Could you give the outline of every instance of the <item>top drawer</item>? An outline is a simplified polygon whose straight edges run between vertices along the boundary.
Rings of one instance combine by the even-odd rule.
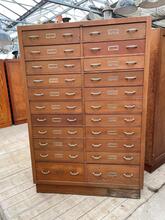
[[[143,23],[134,23],[136,24],[130,23],[132,24],[112,25],[99,26],[89,27],[85,27],[83,31],[83,42],[94,42],[107,41],[118,40],[137,39],[141,39],[145,38],[145,24]]]
[[[59,29],[43,30],[25,31],[23,33],[23,43],[25,46],[32,45],[44,45],[59,44],[78,43],[79,43],[80,39],[80,37],[79,28],[68,28],[70,29],[64,28],[66,29]]]

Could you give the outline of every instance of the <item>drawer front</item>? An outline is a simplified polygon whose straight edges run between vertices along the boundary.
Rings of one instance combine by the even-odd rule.
[[[88,100],[115,100],[119,99],[124,100],[129,100],[142,99],[143,94],[143,90],[142,87],[113,87],[111,88],[86,88],[85,91],[85,99]]]
[[[133,114],[135,115],[86,115],[86,125],[89,126],[124,126],[128,127],[137,126],[141,126],[141,115]]]
[[[83,138],[83,128],[79,127],[60,127],[62,128],[56,127],[32,127],[32,136],[35,138],[65,138]]]
[[[62,87],[81,87],[82,83],[82,79],[80,74],[73,74],[68,75],[63,75],[41,76],[27,76],[27,81],[28,87],[43,88],[47,87],[51,88]]]
[[[75,73],[80,73],[81,68],[80,67],[80,60],[76,59],[78,60],[65,60],[47,61],[32,61],[26,62],[26,69],[27,75],[39,74],[52,74]]]
[[[133,24],[128,24],[110,25],[89,27],[85,27],[83,30],[83,41],[86,42],[92,42],[109,41],[120,40],[137,39],[141,39],[145,38],[145,24],[143,23],[137,23]]]
[[[85,74],[85,87],[101,87],[106,86],[104,87],[117,86],[130,86],[139,85],[143,85],[143,72],[141,71],[133,71],[131,72],[125,72],[107,73],[89,74]]]
[[[81,99],[82,97],[81,90],[80,88],[76,88],[56,89],[40,89],[36,88],[38,89],[29,89],[29,99],[32,100],[63,100],[67,99],[67,100],[71,99],[72,100],[77,99]]]
[[[118,139],[131,139],[140,138],[141,136],[141,128],[135,127],[128,128],[128,127],[109,127],[86,127],[86,137],[89,138],[103,138],[111,140]]]
[[[83,149],[83,139],[65,139],[66,138],[58,139],[60,138],[52,139],[47,139],[43,138],[45,139],[33,139],[33,145],[35,149],[45,151],[49,150],[58,151],[72,150],[73,151],[82,151]]]
[[[28,46],[29,45],[44,45],[59,44],[78,43],[80,40],[80,35],[79,28],[71,28],[67,29],[56,29],[44,30],[26,31],[23,32],[23,44]]]
[[[139,186],[139,168],[138,166],[120,165],[100,165],[91,164],[87,165],[87,170],[88,180],[89,182],[102,183],[112,184],[119,185],[124,185],[129,187],[134,186]]]
[[[84,179],[84,167],[82,164],[66,163],[51,163],[39,162],[41,163],[36,163],[36,171],[37,179],[38,181],[42,180],[51,181],[83,181]]]
[[[99,152],[88,152],[87,155],[87,163],[100,163],[117,164],[130,164],[139,165],[140,161],[139,153],[117,153]]]
[[[85,106],[85,112],[91,114],[102,114],[121,113],[127,113],[125,114],[134,113],[138,113],[142,112],[142,101],[134,101],[130,100],[132,101],[97,101],[86,101]]]
[[[77,114],[82,113],[82,106],[81,102],[30,102],[30,107],[32,115],[33,114],[65,114]]]
[[[35,160],[38,161],[44,161],[42,162],[46,161],[49,162],[53,161],[58,162],[83,162],[83,152],[71,151],[55,151],[57,152],[52,151],[48,151],[36,150],[35,153]]]
[[[88,43],[84,44],[83,48],[84,50],[84,56],[95,56],[110,55],[127,54],[133,54],[144,53],[145,47],[145,40],[132,40],[128,41],[118,41],[110,42],[92,43]]]
[[[89,71],[105,71],[114,70],[127,69],[125,70],[136,68],[136,69],[145,67],[144,66],[144,56],[119,56],[121,57],[105,58],[94,58],[84,59],[84,71],[88,72]]]
[[[96,151],[109,152],[139,152],[140,150],[140,139],[133,140],[132,138],[130,141],[128,137],[128,139],[120,140],[105,140],[94,138],[90,138],[86,139],[86,151],[93,151],[98,152]]]
[[[32,124],[32,125],[39,126],[61,126],[65,125],[67,126],[82,125],[83,123],[83,116],[81,115],[33,115],[31,116]]]
[[[69,58],[80,57],[80,45],[78,44],[72,44],[70,45],[61,45],[53,46],[55,45],[49,46],[44,46],[30,47],[26,47],[24,48],[25,54],[25,59],[28,60],[45,60],[50,59],[48,60],[53,60],[56,58]]]

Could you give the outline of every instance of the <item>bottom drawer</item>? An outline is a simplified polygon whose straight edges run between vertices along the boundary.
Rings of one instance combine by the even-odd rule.
[[[37,181],[43,180],[48,181],[84,181],[84,166],[80,164],[76,164],[68,163],[67,164],[63,163],[47,163],[41,162],[43,163],[36,163],[36,168],[37,172],[36,173],[37,177]]]
[[[104,183],[119,185],[139,186],[139,168],[138,166],[128,165],[104,165],[88,164],[87,167],[87,177],[89,182],[100,183]]]

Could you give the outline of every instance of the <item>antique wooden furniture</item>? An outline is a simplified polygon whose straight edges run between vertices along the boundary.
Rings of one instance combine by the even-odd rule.
[[[145,166],[145,170],[152,172],[158,167],[165,162],[165,99],[164,101],[165,93],[165,29],[153,29],[151,33],[150,68],[149,87],[148,104],[147,119],[146,142]]]
[[[12,122],[11,119],[10,105],[9,102],[7,86],[5,72],[5,67],[4,60],[0,60],[0,127],[5,127],[11,125]]]
[[[13,121],[14,124],[18,124],[23,123],[27,121],[26,103],[25,94],[25,89],[24,76],[21,71],[20,60],[14,59],[10,60],[5,60],[6,70],[6,76],[8,81],[9,97],[10,95],[11,105],[11,109]]]
[[[140,189],[143,185],[144,155],[147,99],[150,29],[150,18],[145,16],[140,18],[116,19],[73,23],[26,26],[18,28],[22,62],[27,84],[30,141],[34,180],[36,184],[38,192],[54,192],[82,194],[119,196],[136,198],[140,197]]]

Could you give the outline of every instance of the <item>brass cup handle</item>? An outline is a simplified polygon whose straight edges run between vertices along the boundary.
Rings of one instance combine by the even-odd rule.
[[[42,66],[40,65],[36,65],[31,67],[34,69],[42,69]]]
[[[132,95],[136,94],[136,93],[135,89],[134,91],[126,91],[124,92],[126,96],[127,95]]]
[[[96,48],[90,48],[91,51],[100,51],[102,49],[98,47],[94,47]]]
[[[92,133],[91,131],[92,135],[99,135],[103,132],[99,131],[92,131]]]
[[[48,154],[40,154],[40,157],[44,158],[48,157]]]
[[[92,155],[91,158],[95,160],[98,160],[102,158],[102,156],[100,155],[94,156],[96,155]]]
[[[69,96],[73,96],[77,94],[74,92],[66,92],[65,95]]]
[[[64,53],[73,53],[74,51],[74,49],[66,49],[65,48]]]
[[[94,63],[89,65],[94,68],[101,66],[101,63]]]
[[[100,91],[96,92],[91,92],[91,95],[96,96],[101,95],[103,93]]]
[[[101,144],[92,144],[92,147],[97,148],[101,147],[103,145]]]
[[[102,173],[101,172],[97,173],[96,172],[92,172],[93,175],[97,177],[103,176],[102,175]]]
[[[45,146],[44,147],[48,145],[48,143],[46,141],[45,143],[39,142],[40,147],[41,146]]]
[[[45,118],[37,118],[36,120],[39,122],[44,122],[48,120]]]
[[[32,95],[39,97],[44,96],[44,93],[35,93]]]
[[[135,61],[126,61],[126,64],[129,65],[134,65],[138,63]]]
[[[123,159],[127,161],[130,161],[134,159],[134,157],[132,156],[124,156]]]
[[[45,175],[47,175],[51,172],[48,170],[41,170],[41,173]]]
[[[129,49],[133,49],[139,47],[136,45],[127,45],[126,48]]]
[[[72,37],[74,35],[71,33],[65,33],[61,36],[66,37]]]
[[[74,144],[68,143],[68,146],[71,147],[75,147],[79,144]]]
[[[134,122],[135,120],[135,118],[124,118],[124,121],[127,122]]]
[[[129,144],[131,145],[127,144],[122,145],[127,148],[133,148],[134,146],[134,144]]]
[[[36,79],[32,81],[35,83],[40,83],[45,81],[40,79]]]
[[[123,173],[123,176],[127,178],[129,178],[133,177],[133,173]]]
[[[136,28],[130,28],[125,31],[129,32],[137,32],[139,30]]]
[[[127,109],[131,109],[135,108],[135,105],[125,105],[124,107]]]
[[[65,82],[74,82],[76,80],[73,78],[67,78],[66,77]]]
[[[27,37],[30,39],[37,39],[41,36],[37,35],[31,35]]]
[[[67,109],[72,110],[77,108],[77,106],[66,106]]]
[[[77,172],[70,171],[70,175],[75,176],[79,175],[79,174],[78,170]]]
[[[67,68],[72,68],[76,66],[73,64],[65,64],[64,67]]]
[[[30,51],[31,54],[40,54],[42,52],[40,51]]]
[[[99,122],[103,119],[99,118],[91,118],[91,121],[94,122]]]
[[[77,153],[76,155],[68,155],[69,158],[74,159],[78,158],[78,157]]]
[[[99,77],[94,77],[89,80],[93,81],[97,81],[95,82],[100,81],[103,79]]]
[[[47,107],[45,106],[35,106],[36,109],[45,109]]]
[[[89,106],[93,109],[99,109],[103,107],[100,105],[96,106]]]
[[[77,134],[79,132],[75,131],[69,131],[71,130],[67,131],[68,134],[73,135]]]
[[[135,134],[135,132],[123,132],[125,135],[130,136]]]
[[[38,134],[42,134],[43,135],[47,133],[47,131],[40,131],[39,129]]]
[[[78,120],[76,118],[70,119],[71,118],[67,118],[67,121],[70,122],[76,122]]]
[[[98,31],[94,31],[89,33],[91,35],[98,35],[102,34]]]
[[[138,77],[134,76],[126,76],[125,79],[128,80],[134,80]]]

